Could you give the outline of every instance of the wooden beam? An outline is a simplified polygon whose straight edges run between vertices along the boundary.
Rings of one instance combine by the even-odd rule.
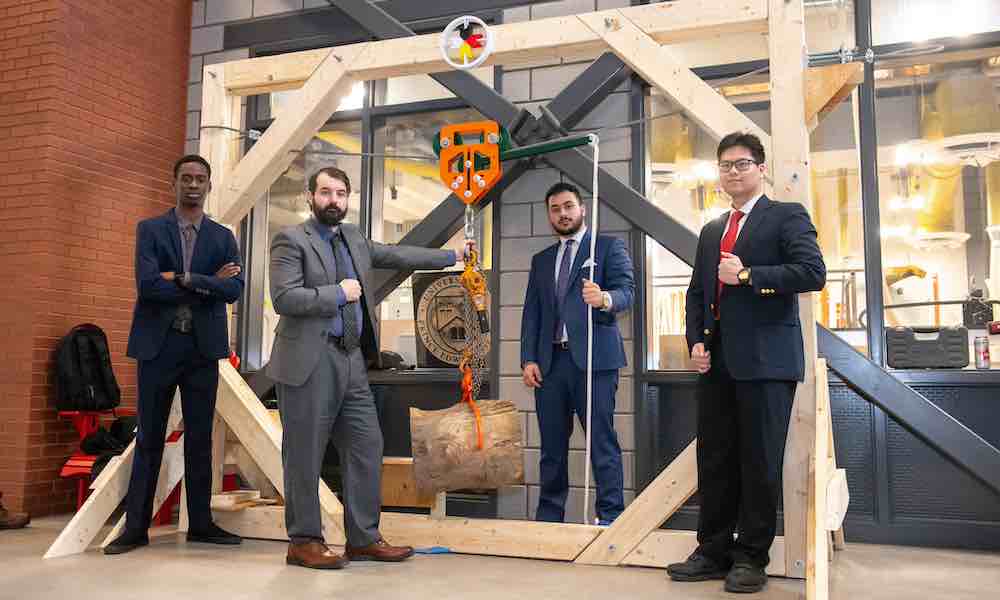
[[[842,528],[848,507],[850,498],[845,469],[832,469],[827,468],[826,472],[828,476],[826,496],[825,518],[824,525],[829,532],[842,532]]]
[[[454,518],[435,519],[424,515],[382,512],[380,530],[390,543],[421,547],[442,546],[457,553],[571,561],[600,534],[603,528],[576,524],[559,524],[509,520]],[[218,513],[217,518],[220,526],[245,537],[281,540],[287,539],[284,523],[284,506],[251,507],[238,513]]]
[[[618,565],[649,535],[663,523],[695,493],[697,487],[696,439],[665,468],[607,529],[576,559],[577,563],[599,565]]]
[[[330,52],[304,85],[300,94],[300,106],[297,112],[288,111],[276,118],[263,135],[226,178],[219,202],[219,214],[223,223],[233,225],[239,221],[287,168],[295,158],[294,151],[302,149],[336,109],[344,96],[348,94],[355,80],[348,74],[351,63],[343,57],[347,55],[338,49]],[[360,48],[353,59],[358,60],[366,55],[366,48]]]
[[[212,471],[212,477],[211,494],[217,494],[223,491],[223,487],[227,429],[224,421],[218,412],[216,412],[213,419],[212,440],[212,453],[211,457]]]
[[[134,440],[126,449],[124,453],[111,459],[90,487],[92,493],[46,552],[44,558],[56,558],[80,553],[86,550],[126,495],[131,476],[135,446]],[[168,432],[176,430],[181,422],[181,413],[179,395],[175,394],[168,421]]]
[[[281,427],[272,419],[263,405],[239,373],[225,359],[219,361],[220,377],[216,409],[237,436],[245,449],[267,477],[278,493],[284,496],[281,454]],[[320,503],[323,510],[323,530],[328,542],[335,543],[344,539],[342,528],[343,506],[322,480],[319,484]]]
[[[806,600],[829,600],[829,571],[831,540],[826,521],[827,513],[827,488],[831,473],[827,472],[829,438],[825,427],[814,436],[814,447],[809,466],[809,480],[810,484],[808,505],[807,540]],[[817,393],[815,404],[816,421],[823,424],[829,417],[829,400],[826,361],[821,358],[814,362],[815,377]]]
[[[206,200],[205,211],[214,217],[220,214],[221,202],[220,197],[226,185],[226,180],[240,156],[240,130],[243,125],[243,110],[240,97],[226,95],[224,80],[225,75],[223,64],[205,66],[202,79],[202,99],[199,153],[213,166],[212,187]]]
[[[767,10],[765,0],[743,0],[736,6],[709,0],[679,0],[672,2],[625,8],[620,11],[659,44],[680,42],[738,33],[766,31]],[[606,44],[573,15],[501,25],[492,28],[496,38],[495,51],[485,65],[502,65],[508,68],[538,64],[594,58],[606,50]],[[353,68],[352,76],[358,81],[451,70],[441,58],[438,33],[338,47],[344,58],[369,43],[372,51]],[[299,87],[309,78],[331,49],[327,48],[230,62],[225,64],[225,81],[230,94],[250,95]],[[618,15],[618,10],[588,13],[601,21],[606,16]]]
[[[277,490],[243,446],[239,443],[230,443],[227,449],[227,453],[231,452],[233,456],[233,461],[236,465],[240,474],[247,482],[251,488],[260,490],[262,498],[273,498],[279,495]]]
[[[57,558],[80,553],[86,550],[126,495],[131,474],[135,445],[133,441],[123,454],[111,460],[106,466],[92,486],[93,491],[82,506],[76,513],[47,551],[43,558]]]
[[[802,117],[805,113],[805,66],[807,57],[804,24],[804,8],[802,0],[769,0],[769,49],[771,80],[772,166],[774,196],[776,200],[800,202],[812,213],[809,165],[809,132]],[[799,299],[800,320],[802,327],[805,363],[805,380],[797,386],[786,445],[783,471],[784,525],[786,572],[789,577],[804,578],[806,562],[806,506],[809,493],[808,476],[816,435],[816,387],[814,366],[816,358],[816,332],[812,294],[803,294]]]
[[[628,10],[612,10],[603,12],[578,15],[578,19],[597,35],[603,39],[619,58],[650,83],[679,105],[696,123],[717,140],[734,131],[748,131],[760,137],[769,157],[771,147],[770,136],[714,89],[673,56],[671,50],[659,44],[626,16]]]
[[[620,564],[630,566],[665,568],[669,564],[686,560],[698,545],[696,532],[691,531],[657,530],[650,533],[635,550],[628,555]],[[767,574],[773,576],[784,576],[785,572],[784,549],[784,539],[778,535],[774,541],[770,550],[770,562],[766,569]]]
[[[815,129],[821,119],[827,114],[836,108],[839,103],[846,99],[863,80],[863,65],[859,63],[848,63],[809,68],[806,76],[805,103],[805,121],[811,131]]]
[[[382,478],[382,506],[399,507],[411,507],[432,508],[436,502],[436,497],[432,494],[420,494],[415,478],[412,457],[385,457],[383,461]]]

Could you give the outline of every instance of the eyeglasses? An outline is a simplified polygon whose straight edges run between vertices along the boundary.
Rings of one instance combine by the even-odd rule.
[[[755,161],[750,159],[741,159],[736,161],[722,161],[718,163],[718,166],[720,173],[728,173],[735,166],[738,172],[746,172],[753,166],[759,164]]]

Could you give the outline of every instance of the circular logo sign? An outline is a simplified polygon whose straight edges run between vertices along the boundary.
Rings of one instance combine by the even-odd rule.
[[[494,49],[494,36],[484,21],[474,16],[462,16],[453,20],[442,32],[440,44],[443,57],[450,66],[459,69],[471,69],[479,66],[487,59]]]
[[[466,293],[457,275],[439,277],[425,289],[418,302],[416,326],[417,332],[424,345],[433,356],[445,363],[457,366],[468,343],[469,332],[466,322]]]

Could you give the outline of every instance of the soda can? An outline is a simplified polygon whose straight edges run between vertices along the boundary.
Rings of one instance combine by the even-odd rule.
[[[977,369],[991,369],[991,363],[988,337],[982,336],[974,338],[974,348],[976,364]]]

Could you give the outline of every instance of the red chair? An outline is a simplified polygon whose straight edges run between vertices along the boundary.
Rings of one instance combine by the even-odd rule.
[[[73,454],[64,465],[60,472],[60,476],[64,478],[77,478],[77,511],[83,505],[90,493],[89,485],[94,464],[99,456],[86,454],[82,450]],[[111,416],[136,416],[136,410],[132,408],[119,408],[114,410],[100,411],[58,411],[58,417],[71,419],[81,442],[89,435],[97,431],[102,417]],[[164,525],[170,523],[173,510],[179,500],[179,485],[170,495],[154,518],[154,525]],[[182,431],[174,431],[167,439],[168,443],[176,441],[180,438]]]

